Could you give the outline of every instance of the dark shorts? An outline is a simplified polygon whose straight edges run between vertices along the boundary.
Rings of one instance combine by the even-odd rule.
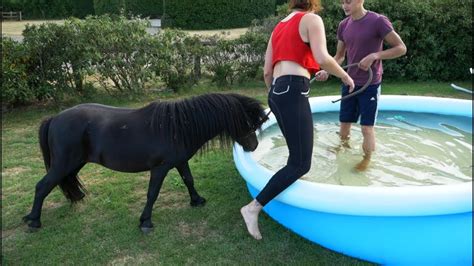
[[[367,126],[371,126],[375,125],[378,109],[378,100],[379,100],[381,84],[373,84],[368,87],[365,91],[359,94],[342,101],[341,102],[339,118],[340,122],[351,123],[355,123],[360,119],[360,125]],[[347,86],[342,86],[342,96],[349,94]],[[358,90],[362,88],[362,86],[356,86],[354,91]]]

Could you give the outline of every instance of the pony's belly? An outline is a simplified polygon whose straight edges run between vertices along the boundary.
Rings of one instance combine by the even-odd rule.
[[[96,156],[89,158],[88,162],[96,163],[101,165],[109,169],[121,172],[125,172],[134,173],[138,172],[149,171],[153,166],[144,159],[140,159],[136,157],[132,158],[133,157],[109,156]]]

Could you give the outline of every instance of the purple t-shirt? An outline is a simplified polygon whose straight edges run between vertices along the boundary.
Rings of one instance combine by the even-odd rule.
[[[393,29],[391,22],[384,16],[371,11],[368,11],[365,16],[360,19],[354,20],[349,16],[340,22],[337,33],[337,39],[345,43],[348,64],[356,63],[361,61],[365,57],[371,53],[377,52],[383,50],[383,41],[386,35],[392,31]],[[356,67],[352,67],[347,71],[354,81],[355,85],[362,86],[367,82],[368,76],[368,72],[365,71]],[[372,64],[373,78],[372,84],[376,84],[381,83],[383,71],[381,60],[377,60]]]

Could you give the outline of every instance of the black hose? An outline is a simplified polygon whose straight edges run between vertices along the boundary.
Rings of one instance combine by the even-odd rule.
[[[336,100],[332,101],[332,103],[335,103],[339,101],[344,100],[351,97],[361,93],[371,84],[373,77],[373,72],[370,66],[368,70],[369,74],[369,77],[365,85],[360,89]],[[354,66],[358,66],[360,64],[358,63],[354,63],[342,67],[343,69],[347,69]],[[317,78],[314,78],[310,80],[310,84],[311,83]]]

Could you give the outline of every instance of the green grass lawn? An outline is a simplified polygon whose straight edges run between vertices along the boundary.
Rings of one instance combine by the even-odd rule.
[[[217,89],[206,85],[202,85],[176,95],[169,93],[157,93],[129,99],[97,95],[92,98],[66,102],[60,106],[49,105],[15,109],[3,115],[2,142],[2,265],[35,264],[75,264],[79,265],[100,264],[261,264],[368,265],[368,263],[328,250],[296,235],[263,214],[260,219],[260,225],[264,240],[256,241],[249,236],[238,210],[251,199],[246,189],[245,183],[235,168],[230,150],[214,150],[193,158],[190,165],[195,177],[196,190],[209,201],[205,206],[196,208],[190,207],[187,191],[177,172],[173,169],[167,177],[153,211],[154,232],[144,236],[138,228],[138,220],[146,199],[149,173],[132,174],[115,172],[94,164],[88,164],[79,174],[89,193],[83,202],[73,205],[69,204],[58,188],[54,190],[45,201],[42,217],[43,228],[38,233],[28,233],[20,218],[30,212],[35,185],[45,173],[37,138],[37,130],[41,120],[79,102],[97,102],[117,106],[140,107],[157,98],[165,99],[184,97]],[[471,99],[471,95],[455,91],[446,83],[387,82],[383,87],[383,94],[425,95]],[[225,90],[246,94],[266,102],[266,92],[261,81],[233,87]],[[313,84],[312,95],[337,95],[339,86],[334,80],[327,83]],[[456,84],[471,88],[470,82],[459,82]]]

